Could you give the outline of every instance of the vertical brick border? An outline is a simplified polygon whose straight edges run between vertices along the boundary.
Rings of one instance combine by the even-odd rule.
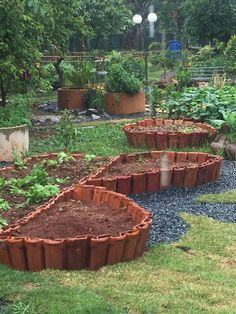
[[[169,148],[183,148],[189,146],[200,146],[204,144],[207,139],[213,137],[216,133],[216,129],[209,125],[200,123],[195,123],[190,121],[166,119],[146,119],[136,123],[128,124],[123,127],[125,133],[128,141],[131,146],[138,147],[147,147],[150,149],[154,148],[162,150]],[[142,128],[152,126],[168,126],[171,125],[183,125],[187,127],[190,126],[195,126],[203,130],[201,131],[194,131],[189,133],[179,132],[165,132],[149,131]],[[141,128],[140,129],[141,130],[137,131],[137,127]]]
[[[146,249],[149,232],[152,222],[151,214],[124,195],[112,191],[108,191],[104,188],[87,185],[77,185],[73,187],[66,189],[57,196],[39,208],[34,212],[24,218],[24,220],[13,226],[8,226],[8,229],[0,233],[0,263],[10,266],[15,269],[21,270],[38,271],[49,268],[52,269],[64,269],[68,270],[85,269],[97,270],[101,267],[112,264],[131,260],[140,257]],[[83,235],[72,238],[49,240],[24,237],[15,237],[11,236],[11,232],[23,225],[28,223],[43,212],[47,211],[57,203],[68,200],[69,199],[80,200],[98,205],[104,203],[109,207],[124,210],[124,206],[131,216],[135,226],[130,230],[125,230],[115,236],[109,235],[93,236]]]
[[[219,156],[209,154],[200,152],[191,152],[155,151],[141,153],[123,154],[111,160],[107,166],[98,170],[95,174],[89,177],[85,183],[88,184],[106,187],[107,189],[127,195],[132,194],[140,194],[146,192],[155,192],[164,189],[174,187],[184,187],[189,188],[216,181],[219,179],[221,165],[223,158]],[[188,165],[181,167],[171,167],[167,169],[158,169],[154,171],[148,171],[144,173],[132,174],[125,176],[114,176],[111,178],[103,177],[104,173],[110,168],[118,162],[131,162],[141,156],[143,158],[151,158],[155,159],[160,158],[165,155],[171,162],[189,161],[198,164],[196,165]]]

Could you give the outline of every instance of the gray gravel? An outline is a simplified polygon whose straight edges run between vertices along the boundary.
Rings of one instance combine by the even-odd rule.
[[[178,240],[183,234],[187,232],[190,227],[179,215],[182,212],[184,212],[196,215],[204,215],[225,222],[236,223],[236,204],[217,204],[201,203],[196,201],[195,197],[199,195],[224,192],[234,188],[236,188],[236,163],[232,161],[224,161],[222,167],[220,180],[216,183],[207,184],[196,188],[186,189],[182,188],[167,190],[155,193],[147,193],[139,195],[133,195],[132,198],[139,204],[151,212],[152,212],[154,217],[153,224],[150,235],[150,244],[159,243],[169,243]]]

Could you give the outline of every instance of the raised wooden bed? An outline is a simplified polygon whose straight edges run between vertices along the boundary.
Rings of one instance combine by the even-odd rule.
[[[216,181],[219,179],[221,163],[223,159],[222,157],[204,153],[192,152],[152,151],[150,152],[127,154],[123,154],[112,159],[108,165],[99,169],[96,174],[87,179],[86,184],[90,184],[100,186],[105,186],[107,189],[127,195],[132,194],[138,194],[146,192],[155,192],[164,189],[174,187],[184,187],[189,188]]]
[[[164,119],[147,119],[139,122],[125,125],[123,129],[130,145],[137,147],[142,147],[155,148],[163,150],[169,148],[183,148],[189,146],[200,146],[204,144],[206,140],[212,137],[216,134],[216,129],[209,125],[200,123],[195,123],[191,121]]]
[[[90,269],[95,270],[106,265],[111,265],[120,262],[125,262],[140,257],[145,251],[150,228],[152,221],[150,213],[125,196],[120,194],[109,191],[102,187],[97,187],[86,185],[78,185],[74,187],[66,189],[57,196],[44,205],[38,208],[35,212],[31,213],[23,220],[17,224],[10,226],[4,231],[0,232],[0,263],[8,265],[15,269],[21,270],[40,271],[46,268],[55,269],[65,269],[69,270],[82,269]],[[42,237],[29,236],[24,229],[45,214],[50,216],[50,212],[56,206],[60,206],[72,200],[74,202],[79,201],[80,205],[93,206],[94,208],[104,206],[110,208],[111,212],[115,210],[128,215],[133,227],[121,231],[116,234],[111,234],[104,232],[101,234],[93,234],[93,232],[81,234],[79,232],[65,238],[61,238],[59,233],[58,238],[52,238],[46,239]],[[69,225],[63,225],[66,229]]]

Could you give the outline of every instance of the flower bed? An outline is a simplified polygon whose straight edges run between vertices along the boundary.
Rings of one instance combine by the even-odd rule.
[[[174,187],[186,187],[188,188],[211,182],[217,181],[220,174],[220,167],[223,159],[222,157],[204,153],[193,152],[151,151],[151,152],[128,154],[123,154],[112,159],[106,167],[101,167],[96,173],[86,180],[86,184],[90,184],[100,186],[105,186],[107,189],[127,195],[132,194],[138,194],[146,192],[155,192],[159,190]]]
[[[206,140],[216,134],[216,129],[206,124],[199,123],[195,123],[191,121],[178,120],[154,119],[145,119],[147,120],[139,121],[136,123],[125,125],[123,129],[130,145],[137,147],[142,147],[155,148],[163,150],[169,148],[181,148],[189,146],[200,146],[204,144]]]
[[[150,213],[125,196],[121,194],[108,191],[102,187],[97,187],[86,185],[77,185],[74,187],[66,189],[57,196],[44,205],[38,208],[35,212],[31,213],[18,223],[9,227],[0,233],[0,263],[8,265],[19,270],[39,271],[46,268],[57,269],[90,269],[94,270],[106,265],[111,265],[120,262],[129,261],[142,255],[146,248],[149,231],[152,221]],[[29,226],[39,219],[44,220],[46,215],[50,218],[50,212],[58,208],[62,208],[69,202],[79,202],[81,211],[81,206],[87,208],[88,206],[94,208],[94,215],[97,207],[100,211],[104,209],[110,209],[112,217],[114,212],[124,214],[126,223],[129,223],[129,228],[121,230],[118,229],[109,234],[109,229],[103,228],[100,234],[89,232],[82,234],[78,231],[74,230],[71,235],[64,238],[60,238],[60,232],[56,234],[56,238],[47,234],[47,238],[34,236],[30,237]],[[68,228],[69,224],[62,224],[61,230]],[[34,226],[30,226],[32,234],[37,235],[37,231],[32,230]],[[53,230],[53,223],[51,223],[52,234],[57,231]],[[107,210],[105,218],[109,220],[109,216]],[[66,208],[69,216],[70,206]],[[56,229],[58,227],[56,221],[54,221]],[[54,211],[51,215],[54,216]]]

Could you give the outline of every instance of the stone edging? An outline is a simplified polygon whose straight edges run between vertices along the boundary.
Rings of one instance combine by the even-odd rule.
[[[46,268],[57,269],[75,270],[80,269],[88,269],[95,270],[106,265],[111,265],[120,262],[125,262],[141,256],[145,251],[150,228],[152,221],[151,214],[124,195],[107,190],[103,187],[96,187],[89,185],[76,185],[76,186],[65,189],[58,195],[45,204],[29,214],[17,224],[11,226],[0,234],[0,263],[5,264],[19,270],[40,271]],[[49,210],[54,204],[71,198],[84,201],[91,201],[95,204],[105,203],[112,208],[126,208],[136,225],[130,230],[125,230],[117,236],[105,235],[97,236],[89,236],[85,235],[72,238],[50,240],[21,237],[14,237],[10,236],[11,232],[17,230],[21,225],[25,224],[42,212]]]
[[[209,125],[200,123],[195,123],[191,121],[180,120],[162,119],[146,119],[136,123],[128,124],[123,127],[123,129],[130,145],[136,147],[143,147],[154,148],[162,150],[169,148],[183,148],[189,146],[202,146],[209,137],[213,137],[216,133],[216,129]],[[159,126],[163,126],[174,125],[178,125],[195,126],[201,128],[203,132],[193,132],[189,133],[179,132],[157,132],[151,131],[149,132],[144,130],[142,131],[137,131],[134,129],[138,126],[139,127]]]

